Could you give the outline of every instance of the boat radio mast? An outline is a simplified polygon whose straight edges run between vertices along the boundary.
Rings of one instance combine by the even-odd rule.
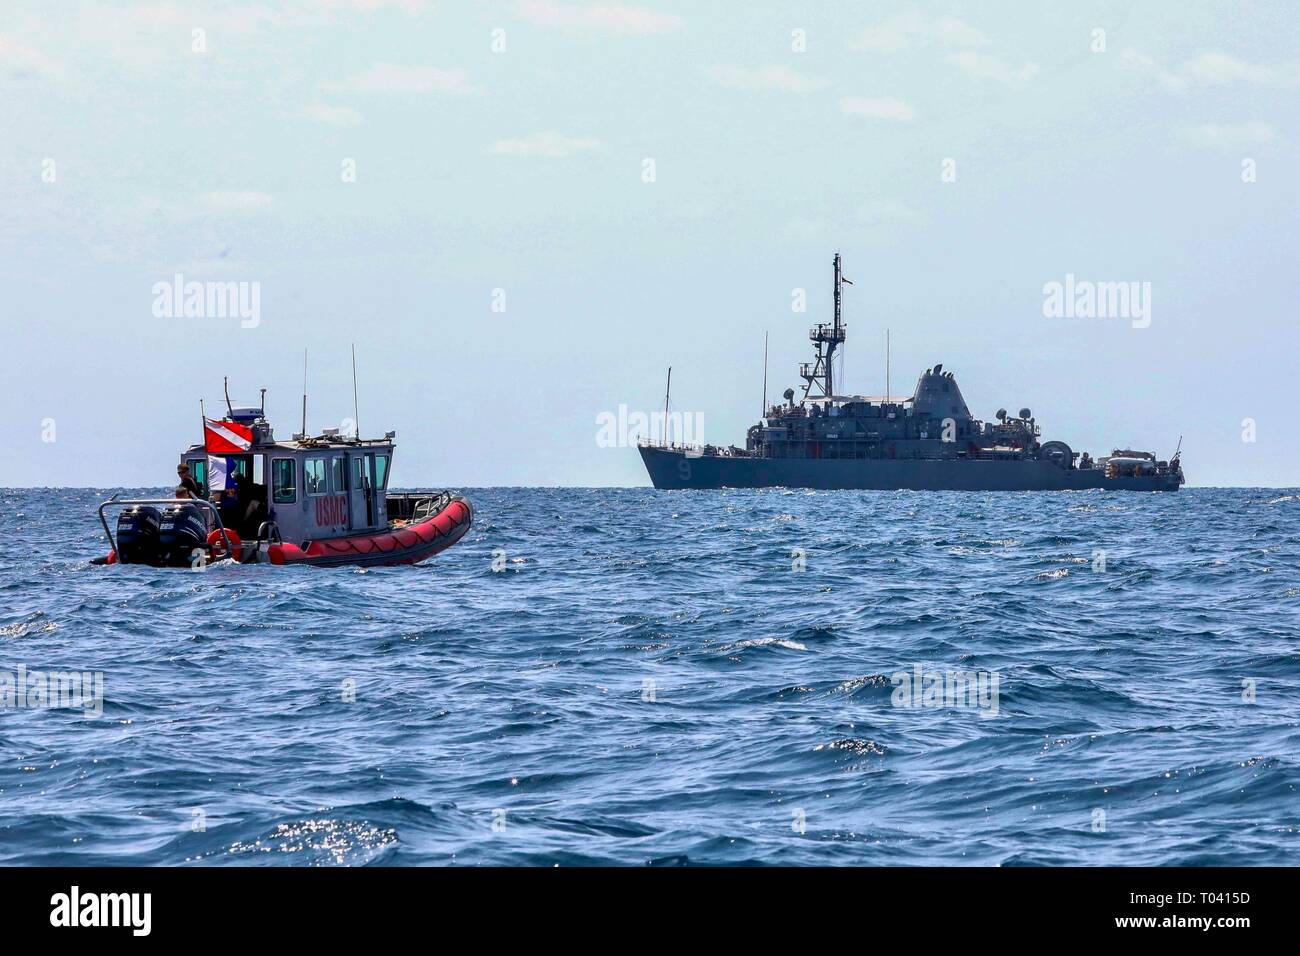
[[[304,348],[304,374],[302,402],[302,424],[301,435],[305,438],[307,434],[307,350]]]
[[[354,391],[354,437],[359,441],[359,415],[357,393],[356,359],[355,352],[355,343],[352,343],[352,372]]]
[[[668,436],[668,427],[669,399],[671,388],[671,365],[668,369],[666,390],[665,395],[664,410],[663,431],[661,437],[663,444],[665,448],[669,447]]]
[[[768,361],[768,332],[765,331],[764,358],[763,389],[763,398],[761,414],[760,418],[766,418],[768,414],[767,397]]]
[[[811,398],[814,385],[820,389],[821,395],[828,398],[834,395],[833,357],[837,346],[845,341],[845,330],[842,318],[842,284],[853,284],[842,277],[840,256],[837,251],[833,261],[834,281],[834,315],[832,324],[820,323],[812,328],[809,333],[810,340],[816,344],[816,358],[813,363],[801,363],[800,374],[806,381],[804,399]]]

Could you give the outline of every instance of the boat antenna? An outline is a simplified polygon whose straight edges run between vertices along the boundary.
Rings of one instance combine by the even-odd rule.
[[[886,388],[886,402],[892,402],[890,383],[890,330],[887,328],[887,344],[886,351],[887,365]]]
[[[764,351],[763,393],[763,398],[762,409],[760,418],[766,418],[768,412],[767,399],[768,359],[768,339],[769,333],[765,330]]]
[[[668,419],[669,399],[671,388],[671,365],[668,369],[664,408],[664,414],[662,439],[664,447],[668,447]]]
[[[357,393],[357,386],[356,363],[355,343],[352,343],[352,369],[354,392],[354,437],[359,441],[359,415]]]
[[[303,384],[302,407],[302,423],[301,434],[306,438],[307,430],[307,350],[304,348],[304,367]]]
[[[267,390],[264,386],[260,390],[260,401],[259,408],[262,412],[264,417],[265,409],[265,394]]]
[[[828,398],[834,395],[833,378],[833,354],[839,338],[842,323],[841,298],[842,277],[841,270],[841,258],[838,250],[834,258],[834,307],[833,326],[834,336],[828,344],[825,377],[826,394]]]
[[[223,376],[223,388],[226,402],[229,414],[233,417],[233,408],[230,400],[228,388],[228,377]]]

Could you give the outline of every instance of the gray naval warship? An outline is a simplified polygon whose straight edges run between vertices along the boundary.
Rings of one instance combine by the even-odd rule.
[[[837,347],[846,341],[841,309],[843,278],[839,254],[834,257],[834,321],[813,326],[808,335],[816,348],[815,361],[800,365],[805,391],[797,403],[793,388],[784,391],[784,403],[767,407],[765,418],[749,429],[745,448],[678,444],[665,440],[639,442],[639,450],[655,489],[697,489],[787,487],[826,489],[1012,491],[1104,489],[1135,491],[1175,491],[1184,483],[1179,450],[1167,462],[1146,451],[1115,449],[1110,455],[1096,458],[1073,451],[1063,440],[1040,441],[1040,429],[1028,407],[1013,417],[1001,408],[991,423],[972,417],[952,372],[937,364],[920,375],[911,398],[871,398],[836,394],[833,361]]]

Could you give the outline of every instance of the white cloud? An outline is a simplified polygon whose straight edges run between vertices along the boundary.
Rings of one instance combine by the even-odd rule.
[[[310,119],[323,124],[339,126],[352,126],[359,125],[363,119],[362,114],[356,110],[346,107],[336,107],[323,104],[315,104],[306,109],[306,114]]]
[[[1221,52],[1204,52],[1172,69],[1164,67],[1153,58],[1129,47],[1121,52],[1121,61],[1125,66],[1152,77],[1167,92],[1182,93],[1194,87],[1224,86],[1239,83],[1265,87],[1294,88],[1300,85],[1300,62],[1294,61],[1272,65],[1253,64]]]
[[[554,131],[546,131],[521,138],[500,140],[493,143],[489,148],[489,152],[496,155],[525,156],[534,156],[558,158],[583,152],[601,149],[604,145],[598,139],[587,137],[568,137]]]
[[[227,32],[252,33],[265,26],[308,27],[334,24],[355,13],[364,16],[391,9],[415,18],[432,12],[436,6],[431,0],[278,0],[278,2],[237,5],[229,4],[210,6],[202,10],[182,9],[169,5],[152,5],[122,12],[136,22],[151,24],[187,24],[192,22],[196,25]]]
[[[682,19],[675,15],[651,9],[614,2],[578,4],[554,2],[550,0],[516,0],[513,9],[517,15],[536,26],[573,33],[590,33],[636,35],[668,33],[682,27]]]
[[[170,5],[154,5],[112,12],[115,18],[132,21],[128,26],[192,26],[206,28],[210,34],[256,35],[265,28],[319,28],[349,24],[354,16],[366,16],[391,9],[416,18],[433,11],[435,5],[429,0],[280,0],[271,3],[228,4],[207,6],[196,9],[180,8]]]
[[[341,0],[341,5],[351,7],[362,13],[370,13],[390,7],[412,16],[418,16],[432,12],[435,8],[434,0]]]
[[[62,71],[48,58],[36,49],[26,46],[11,38],[0,35],[0,71],[21,74],[32,74],[49,79],[62,79]]]
[[[1182,70],[1185,75],[1194,82],[1205,85],[1222,85],[1238,81],[1260,84],[1272,82],[1274,75],[1268,68],[1244,62],[1224,53],[1209,52],[1201,54],[1184,64]]]
[[[712,67],[705,72],[715,83],[728,88],[752,92],[771,91],[794,92],[808,92],[822,89],[829,85],[829,81],[819,77],[809,77],[785,66],[775,65],[752,69],[728,65]]]
[[[940,19],[935,26],[933,32],[943,43],[955,46],[975,46],[982,45],[987,42],[987,37],[976,28],[955,17],[947,16]]]
[[[222,55],[248,39],[280,31],[349,29],[371,17],[419,16],[435,8],[431,0],[252,0],[244,3],[182,2],[175,0],[148,0],[138,4],[63,4],[59,16],[50,16],[40,4],[28,4],[34,12],[22,14],[17,3],[0,3],[7,36],[0,38],[0,77],[16,73],[72,83],[96,75],[101,61],[133,77],[161,75],[193,60],[190,30],[204,28],[212,55]],[[294,34],[281,41],[290,44],[302,39]]]
[[[906,48],[911,38],[925,31],[925,22],[914,13],[895,17],[875,27],[866,30],[849,44],[851,49],[863,51],[886,52],[895,52]]]
[[[211,191],[198,196],[198,206],[202,212],[251,212],[269,207],[273,201],[271,196],[265,193],[256,191]]]
[[[452,95],[467,95],[479,93],[480,89],[469,83],[466,71],[460,68],[443,69],[425,66],[406,66],[387,63],[378,63],[362,73],[354,74],[339,84],[325,84],[326,89],[359,92],[398,93],[425,93],[434,92]]]
[[[891,97],[874,98],[850,97],[841,99],[840,104],[841,111],[847,115],[863,116],[878,119],[896,121],[911,121],[915,115],[912,105]]]
[[[947,56],[949,62],[973,77],[993,80],[1009,85],[1015,85],[1027,82],[1039,72],[1039,65],[1028,62],[1019,67],[1015,67],[992,55],[969,51],[958,52]]]
[[[978,29],[955,17],[947,16],[934,21],[915,14],[901,14],[865,31],[848,44],[853,50],[889,53],[905,50],[916,41],[936,41],[947,46],[978,46],[987,42],[987,37]]]
[[[1248,122],[1243,124],[1229,125],[1205,124],[1184,129],[1181,134],[1183,139],[1193,145],[1235,153],[1263,145],[1269,145],[1280,140],[1277,131],[1269,124],[1261,122]]]

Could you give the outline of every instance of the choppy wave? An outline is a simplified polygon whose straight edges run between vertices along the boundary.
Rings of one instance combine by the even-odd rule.
[[[1294,862],[1300,776],[1300,496],[1292,490],[1186,490],[1173,494],[966,494],[516,489],[471,490],[477,523],[462,543],[424,566],[367,570],[217,566],[200,573],[88,565],[107,548],[93,510],[106,492],[61,489],[0,491],[0,693],[17,672],[103,672],[103,709],[0,706],[0,863],[238,865],[531,864],[1245,864]]]

